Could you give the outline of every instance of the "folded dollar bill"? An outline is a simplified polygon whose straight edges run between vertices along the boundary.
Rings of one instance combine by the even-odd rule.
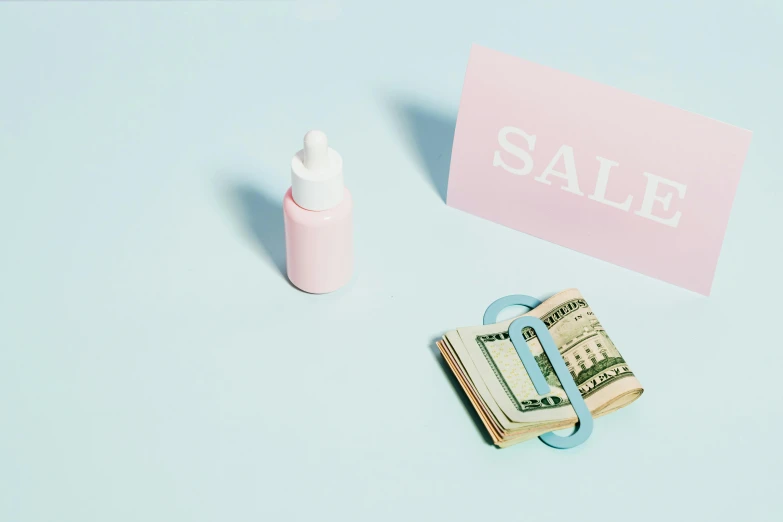
[[[462,328],[449,332],[436,344],[475,408],[496,445],[504,447],[553,431],[575,425],[577,417],[532,328],[523,329],[523,334],[551,389],[547,395],[538,395],[508,335],[512,319],[495,324]],[[547,327],[593,417],[604,415],[630,404],[642,394],[643,388],[583,297],[577,289],[569,289],[557,294],[526,314],[540,319]]]

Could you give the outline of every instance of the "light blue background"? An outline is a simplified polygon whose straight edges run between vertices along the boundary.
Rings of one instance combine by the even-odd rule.
[[[781,342],[781,191],[783,7],[780,2],[454,2],[332,2],[314,10],[293,1],[233,3],[1,3],[0,16],[0,521],[50,521],[433,520],[780,520]],[[452,135],[469,48],[475,42],[755,131],[733,210],[711,297],[707,298],[462,213],[443,204]],[[434,351],[433,341],[452,327],[478,324],[487,303],[511,292],[543,297],[573,285],[585,294],[647,390],[633,406],[597,421],[592,439],[573,451],[555,451],[535,440],[503,451],[493,448]],[[280,200],[289,183],[289,160],[310,128],[323,128],[345,160],[347,183],[355,198],[356,274],[350,286],[332,295],[312,296],[293,290],[280,271],[284,263]]]

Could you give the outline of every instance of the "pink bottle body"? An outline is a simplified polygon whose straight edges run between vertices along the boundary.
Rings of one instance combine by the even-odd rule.
[[[287,274],[291,283],[305,292],[317,294],[332,292],[345,285],[350,279],[353,269],[352,199],[350,192],[344,188],[343,200],[335,207],[320,211],[310,211],[299,206],[293,199],[291,188],[286,192],[283,203],[285,229]]]

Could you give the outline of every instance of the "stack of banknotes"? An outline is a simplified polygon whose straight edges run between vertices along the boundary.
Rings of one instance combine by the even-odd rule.
[[[522,333],[552,390],[548,395],[538,395],[508,335],[513,318],[496,324],[462,328],[448,332],[437,344],[444,358],[460,383],[497,446],[505,447],[533,438],[550,431],[568,428],[576,424],[577,417],[532,328],[525,328]],[[636,400],[643,393],[643,388],[587,303],[578,290],[568,289],[555,295],[525,315],[539,318],[547,327],[593,418],[618,410]]]

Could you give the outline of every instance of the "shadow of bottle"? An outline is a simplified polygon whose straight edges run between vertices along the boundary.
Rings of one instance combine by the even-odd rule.
[[[263,191],[248,182],[241,181],[230,183],[223,188],[245,232],[247,237],[269,263],[287,280],[286,271],[285,235],[282,202],[282,194],[279,198]]]

